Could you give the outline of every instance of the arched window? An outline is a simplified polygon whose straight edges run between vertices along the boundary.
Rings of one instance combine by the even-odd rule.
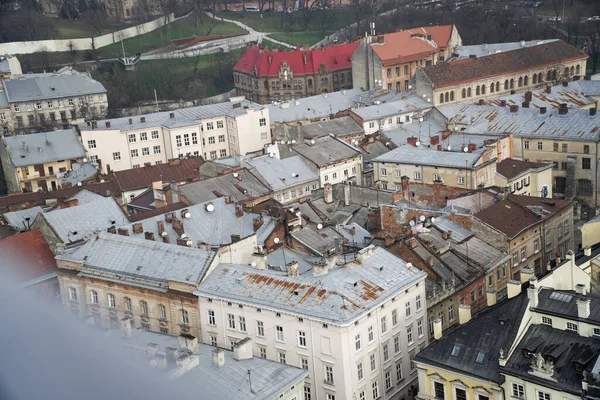
[[[564,76],[567,77],[569,76],[569,67],[566,67],[564,71]]]
[[[510,82],[510,89],[513,89],[514,87],[514,79],[511,79]]]
[[[553,80],[557,80],[557,70],[553,70],[552,73],[552,78]]]
[[[451,91],[450,94],[450,101],[454,101],[454,91]]]
[[[500,81],[496,82],[496,92],[499,92],[500,90],[500,82],[498,82]]]
[[[533,74],[533,82],[532,82],[534,85],[537,84],[537,74]]]
[[[528,86],[529,82],[528,81],[528,76],[525,76],[524,79],[524,85],[527,86]]]
[[[573,66],[571,66],[570,70],[570,74],[572,77],[575,73],[575,70]]]
[[[479,96],[480,94],[480,86],[478,86],[480,85],[476,86],[476,96]]]
[[[124,298],[125,306],[126,310],[128,311],[132,311],[132,306],[131,299],[127,297]]]
[[[141,302],[140,300],[140,308],[141,314],[148,315],[148,305],[146,301],[142,300]]]
[[[91,304],[98,304],[98,293],[96,291],[92,290],[91,292],[90,290],[90,300]]]
[[[445,94],[445,102],[448,102],[449,100],[449,94],[447,91]]]
[[[108,307],[114,308],[115,306],[116,308],[116,300],[114,295],[112,294],[108,294]]]
[[[538,83],[542,83],[543,79],[543,76],[541,72],[538,74]]]
[[[521,77],[519,77],[518,82],[518,87],[522,87],[523,85],[523,78]]]
[[[468,88],[467,91],[467,97],[471,97],[472,95],[472,93],[471,88]]]
[[[466,98],[466,90],[464,87],[462,90],[462,97],[463,99]]]
[[[580,65],[577,65],[575,69],[575,75],[578,75],[576,76],[580,75]]]
[[[550,71],[548,71],[546,75],[546,81],[551,81],[552,79],[552,72]]]
[[[495,85],[493,82],[490,86],[490,92],[493,93],[494,93],[495,89]]]
[[[189,319],[188,312],[186,310],[182,310],[182,314],[181,323],[186,325],[189,324]]]
[[[504,85],[504,90],[508,90],[509,88],[509,81],[507,80],[505,80]]]
[[[159,309],[160,319],[167,319],[166,311],[166,307],[162,304],[159,304]]]
[[[440,103],[443,103],[444,101],[444,94],[442,93],[440,93]]]
[[[485,84],[481,86],[481,94],[484,95],[486,94],[486,86]]]

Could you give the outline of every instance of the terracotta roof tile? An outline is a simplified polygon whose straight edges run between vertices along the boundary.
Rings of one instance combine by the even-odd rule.
[[[501,162],[497,164],[496,169],[499,174],[508,179],[513,178],[531,169],[550,168],[552,164],[517,160],[515,159],[506,159]]]
[[[351,61],[352,55],[359,43],[354,41],[354,43],[344,44],[316,50],[303,50],[297,49],[294,51],[283,52],[279,51],[274,52],[267,49],[256,46],[250,47],[234,67],[234,71],[249,73],[253,73],[255,68],[258,76],[277,76],[282,63],[286,61],[295,76],[313,75],[318,73],[319,67],[324,63],[327,67],[328,71],[333,71],[347,69],[351,68]]]
[[[5,256],[9,255],[12,261],[0,263],[4,267],[23,281],[32,280],[52,273],[58,271],[54,256],[43,236],[38,229],[12,235],[0,241],[0,254]]]
[[[192,157],[187,159],[175,160],[171,160],[167,163],[113,172],[116,179],[123,191],[137,189],[151,186],[153,181],[181,181],[199,177],[198,167],[205,161],[200,157]]]
[[[479,58],[472,58],[446,63],[441,63],[425,68],[425,73],[437,88],[488,77],[498,76],[513,72],[524,71],[537,67],[580,59],[587,59],[587,55],[576,48],[561,40],[550,43],[494,54]]]

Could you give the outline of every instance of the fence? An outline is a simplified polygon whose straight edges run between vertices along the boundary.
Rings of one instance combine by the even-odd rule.
[[[145,34],[151,32],[177,20],[187,17],[189,14],[175,19],[173,12],[166,17],[161,17],[152,21],[110,33],[95,37],[86,38],[31,41],[18,42],[0,43],[0,54],[28,54],[45,51],[50,52],[61,52],[73,50],[89,50],[101,48],[118,42],[122,39],[125,39]]]

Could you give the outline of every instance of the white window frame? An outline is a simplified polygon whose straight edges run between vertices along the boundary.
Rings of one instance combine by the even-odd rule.
[[[306,332],[304,331],[299,331],[297,332],[298,342],[298,347],[305,348],[307,347],[307,343]]]

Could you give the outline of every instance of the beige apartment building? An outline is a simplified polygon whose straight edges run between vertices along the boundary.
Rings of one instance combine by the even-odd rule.
[[[503,188],[508,187],[511,194],[548,198],[552,198],[553,194],[552,190],[553,186],[552,169],[552,164],[518,160],[509,158],[497,163],[496,168],[495,185]]]
[[[259,151],[271,141],[269,129],[270,123],[268,109],[240,98],[233,98],[227,102],[144,115],[89,122],[80,126],[82,141],[91,162],[98,164],[103,172],[123,170],[164,163],[171,159],[195,156],[202,156],[206,161],[236,155],[244,155],[250,152]]]
[[[0,90],[0,129],[4,135],[49,131],[59,129],[66,129],[70,126],[105,116],[108,108],[107,92],[102,84],[92,79],[88,74],[78,72],[69,67],[65,67],[56,72],[35,74],[13,75],[12,79],[5,79],[1,82],[4,91]]]
[[[372,160],[374,171],[374,182],[380,189],[397,190],[402,190],[402,177],[405,176],[416,182],[429,184],[438,183],[450,186],[472,189],[493,185],[497,159],[496,149],[489,149],[485,148],[477,149],[475,145],[466,148],[468,152],[460,151],[438,151],[426,148],[421,148],[415,143],[399,147]]]
[[[585,73],[587,54],[561,40],[530,47],[478,57],[473,57],[448,63],[442,63],[417,70],[416,77],[416,91],[418,95],[430,98],[435,106],[468,102],[471,103],[491,97],[512,94],[521,91],[527,91],[545,85],[555,85],[560,82],[580,79]]]
[[[77,133],[73,128],[68,130],[16,136],[10,136],[2,137],[2,143],[0,147],[0,157],[9,193],[32,192],[40,190],[47,191],[55,190],[61,187],[64,175],[73,168],[73,164],[85,158],[85,151],[79,140]]]
[[[391,90],[409,92],[412,88],[412,79],[418,69],[438,64],[449,58],[456,47],[462,45],[462,40],[455,25],[445,25],[414,28],[376,36],[367,36],[362,40],[352,56],[352,73],[354,87],[359,87],[365,90],[384,88]]]

